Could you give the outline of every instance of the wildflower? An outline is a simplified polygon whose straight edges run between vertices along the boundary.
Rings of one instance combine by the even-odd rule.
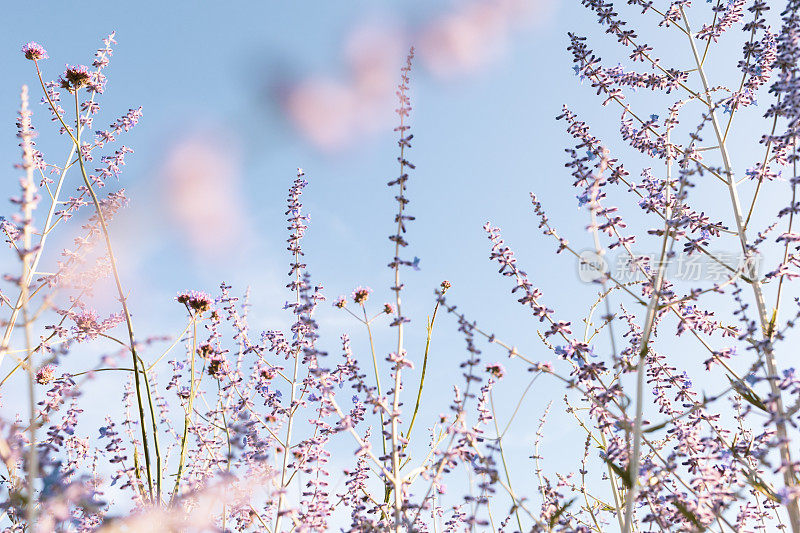
[[[340,296],[334,301],[333,305],[334,307],[342,309],[346,307],[346,303],[347,303],[346,299],[344,296]]]
[[[213,359],[208,363],[207,371],[208,375],[217,378],[221,376],[224,372],[224,360],[218,359]]]
[[[216,351],[212,345],[208,343],[203,343],[198,346],[197,350],[197,354],[201,356],[203,359],[207,359],[211,357]]]
[[[395,310],[393,305],[389,303],[385,303],[383,308],[383,312],[386,314],[392,314],[396,311]]]
[[[550,330],[545,332],[545,337],[558,334],[565,335],[571,334],[570,322],[564,321],[559,321],[552,324]]]
[[[61,87],[71,91],[76,91],[81,88],[90,84],[91,80],[91,76],[87,67],[82,65],[78,65],[76,66],[68,66],[64,74],[61,79]]]
[[[211,297],[207,293],[198,291],[185,291],[176,296],[177,301],[185,305],[192,310],[198,313],[202,313],[209,310],[213,302]]]
[[[269,367],[262,367],[259,371],[259,377],[264,380],[272,380],[277,373],[276,369]]]
[[[105,332],[115,327],[125,320],[121,313],[114,313],[105,319],[101,320],[95,311],[90,309],[82,309],[78,312],[68,314],[75,323],[72,331],[78,342],[94,339]]]
[[[447,290],[452,286],[450,282],[447,280],[445,280],[441,282],[441,287],[443,291],[443,292]]]
[[[35,379],[38,384],[45,385],[53,381],[55,377],[55,367],[50,364],[44,366],[37,370],[35,377]]]
[[[49,57],[45,49],[39,44],[35,42],[29,42],[23,46],[21,50],[24,55],[26,59],[35,61],[49,58]]]
[[[353,291],[352,295],[353,301],[357,304],[363,304],[367,302],[369,295],[372,291],[370,288],[358,287]]]
[[[502,379],[505,374],[505,369],[502,364],[498,363],[494,363],[486,366],[486,371],[493,375],[498,379]]]
[[[406,356],[406,351],[402,350],[401,354],[398,356],[397,352],[390,353],[385,360],[395,364],[396,368],[399,369],[405,366],[413,370],[414,365]]]

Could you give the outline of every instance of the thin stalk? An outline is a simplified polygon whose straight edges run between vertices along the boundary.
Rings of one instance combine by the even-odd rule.
[[[400,270],[400,260],[401,236],[404,232],[405,184],[404,176],[406,171],[405,147],[408,143],[406,139],[406,129],[404,119],[408,109],[408,100],[405,94],[413,51],[413,47],[409,54],[407,64],[398,94],[400,98],[399,116],[400,154],[399,159],[400,167],[398,203],[397,223],[394,256],[394,285],[396,309],[397,335],[396,357],[401,361],[404,356],[404,319],[402,313]],[[400,458],[401,448],[399,444],[400,435],[399,422],[401,378],[402,366],[399,362],[395,365],[393,399],[391,418],[392,464],[392,479],[394,494],[394,532],[400,533],[401,529],[402,501],[402,488],[403,480],[400,474]]]
[[[644,327],[640,343],[639,358],[637,362],[636,385],[636,411],[633,434],[633,449],[631,458],[629,462],[629,474],[631,485],[626,497],[625,515],[623,532],[628,533],[633,530],[633,519],[634,507],[639,487],[638,483],[642,433],[645,374],[649,340],[654,326],[668,256],[668,250],[675,241],[670,239],[672,210],[670,202],[672,150],[668,130],[666,139],[667,145],[667,175],[665,191],[665,228],[657,271],[653,281],[652,296],[647,309]]]
[[[427,325],[427,330],[426,343],[420,380],[414,409],[408,430],[405,432],[405,437],[408,442],[421,403],[421,396],[424,384],[426,373],[429,352],[432,335],[433,327],[436,318],[440,303],[438,299],[437,299],[432,316]],[[403,447],[404,449],[408,444],[407,442]],[[447,290],[443,289],[443,294]]]
[[[276,518],[274,530],[279,533],[282,519],[282,512],[285,501],[286,479],[293,427],[294,416],[296,412],[295,404],[298,382],[300,355],[299,350],[294,353],[294,360],[293,373],[291,381],[291,391],[286,432],[284,442],[284,451],[282,460],[280,486],[276,511]],[[299,269],[296,269],[295,278],[295,292],[296,300],[294,309],[298,311],[300,304],[300,292],[301,274]],[[294,254],[295,264],[300,263],[300,255],[299,250],[295,250]]]
[[[599,190],[599,184],[600,174],[593,184],[592,188],[590,206],[591,224],[594,243],[597,255],[602,259],[605,255],[605,251],[601,244],[600,239],[597,221],[597,198]],[[601,278],[604,294],[603,298],[608,319],[608,328],[612,353],[612,360],[616,357],[617,353],[616,340],[613,327],[612,315],[609,299],[610,289],[607,289],[607,276],[605,272],[601,272],[602,278]],[[619,492],[616,480],[616,475],[610,465],[607,464],[608,477],[611,487],[615,505],[615,512],[621,532],[625,530],[621,512],[622,506],[622,498]],[[601,430],[601,434],[605,445],[605,437]],[[606,170],[605,163],[600,173]],[[668,190],[671,185],[668,179],[667,186]],[[668,215],[666,212],[663,218],[668,219]]]
[[[196,394],[195,383],[196,368],[195,364],[197,349],[197,316],[189,310],[192,315],[191,326],[192,324],[192,347],[190,359],[190,390],[187,409],[184,420],[184,428],[181,445],[178,468],[175,484],[172,496],[173,500],[178,497],[180,484],[184,469],[190,428],[193,424],[191,419],[194,411],[194,402]]]
[[[492,416],[496,434],[497,435],[496,440],[500,454],[506,479],[509,487],[512,487],[510,475],[502,445],[503,434],[501,434],[497,420],[497,416],[493,399],[493,393],[490,389],[489,394],[490,403],[492,411]],[[518,508],[514,506],[514,513],[520,531],[524,531],[519,514]],[[530,387],[530,384],[523,394],[523,397]]]
[[[376,384],[376,390],[378,397],[382,396],[381,386],[376,353],[374,343],[373,335],[371,330],[370,321],[368,318],[365,305],[362,303],[361,305],[364,317],[363,321],[366,327],[368,334]],[[387,452],[386,445],[386,439],[384,434],[381,430],[381,436],[383,455],[385,456]],[[379,414],[381,422],[381,428],[384,428],[384,417],[383,410],[380,410]]]
[[[780,307],[784,284],[785,274],[781,274],[778,285],[776,301],[772,317],[769,326],[768,333],[771,337],[774,333],[775,324],[777,319],[777,313]],[[791,205],[794,206],[796,202],[797,176],[797,159],[795,158],[792,163],[793,169],[793,176],[791,181],[792,185],[792,196]],[[790,210],[787,232],[792,234],[794,214],[794,209]],[[784,246],[783,265],[787,262],[789,255],[789,244],[788,239]],[[796,139],[793,143],[793,150],[796,156]]]
[[[35,372],[32,364],[27,364],[28,386],[29,418],[29,441],[27,473],[28,489],[28,499],[26,507],[26,515],[27,523],[31,529],[35,528],[37,500],[34,496],[35,481],[38,476],[38,458],[36,440],[36,432],[38,424],[36,418]],[[23,301],[22,311],[24,324],[25,343],[28,350],[32,348],[30,321],[28,319],[27,301]],[[25,266],[23,270],[27,269],[28,258],[27,253],[24,262]],[[23,287],[22,294],[27,295],[27,288]]]
[[[31,359],[27,366],[29,414],[29,442],[27,471],[28,499],[26,503],[26,513],[27,525],[31,530],[35,529],[37,499],[34,497],[35,483],[38,476],[38,459],[36,439],[37,424],[36,417],[35,373],[32,362],[32,333],[28,310],[28,278],[32,275],[31,258],[33,211],[34,206],[33,155],[31,143],[30,118],[28,107],[28,88],[24,85],[21,92],[20,129],[23,167],[25,172],[22,201],[23,247],[20,256],[22,264],[22,273],[19,284],[26,351]]]
[[[191,320],[184,328],[181,333],[177,336],[172,344],[155,360],[148,366],[145,371],[150,372],[160,360],[164,357],[179,343],[183,336],[192,324]]]

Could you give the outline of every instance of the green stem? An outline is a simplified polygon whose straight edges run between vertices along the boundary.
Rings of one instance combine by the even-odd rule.
[[[425,379],[430,345],[434,323],[436,318],[440,303],[437,298],[432,317],[427,326],[427,332],[426,343],[420,380],[414,409],[410,423],[405,435],[406,440],[409,441],[409,437],[413,427],[421,402],[421,396]],[[403,450],[408,445],[408,441],[403,447]],[[446,290],[444,288],[442,295]]]
[[[193,413],[193,407],[195,395],[195,358],[197,350],[197,326],[196,317],[193,313],[191,323],[193,328],[192,351],[190,361],[190,393],[188,401],[188,406],[184,420],[184,429],[181,443],[181,447],[177,474],[172,496],[173,500],[178,497],[180,483],[184,469],[187,449],[188,445],[188,434],[191,423],[191,417]]]
[[[373,335],[371,330],[370,321],[368,318],[365,305],[362,302],[361,306],[363,311],[364,317],[363,321],[366,327],[368,334],[375,377],[376,383],[376,388],[377,396],[381,397],[382,393],[379,373]],[[383,454],[385,456],[387,452],[386,445],[386,440],[382,430],[381,431],[381,435]],[[382,409],[379,413],[381,421],[381,428],[384,428],[384,415]]]

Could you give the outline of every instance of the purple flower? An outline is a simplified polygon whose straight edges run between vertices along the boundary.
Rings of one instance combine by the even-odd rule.
[[[55,377],[55,367],[50,364],[44,366],[37,370],[35,377],[35,379],[38,384],[45,385],[53,381]]]
[[[36,61],[49,58],[49,56],[44,48],[39,44],[35,42],[31,41],[23,46],[21,50],[24,55],[26,59]]]
[[[213,300],[207,293],[198,291],[185,291],[177,295],[176,300],[185,305],[192,310],[198,313],[202,313],[211,309],[213,302]]]
[[[358,287],[353,291],[352,296],[354,303],[359,304],[363,304],[367,302],[369,295],[372,291],[369,287]]]
[[[490,364],[486,366],[486,371],[488,372],[498,379],[502,379],[506,373],[505,369],[501,363],[497,362],[496,363]]]
[[[61,79],[61,87],[70,91],[75,91],[90,84],[91,80],[91,75],[87,67],[83,65],[78,65],[74,66],[67,66],[66,70]]]

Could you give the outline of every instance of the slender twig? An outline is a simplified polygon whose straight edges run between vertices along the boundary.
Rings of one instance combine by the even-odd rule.
[[[361,305],[364,317],[363,322],[367,330],[369,341],[374,373],[376,384],[376,392],[378,397],[382,396],[380,377],[380,373],[378,367],[377,358],[371,326],[367,315],[366,308],[362,301]],[[387,454],[385,433],[381,430],[381,438],[383,454],[384,456]],[[385,427],[384,414],[382,409],[379,413],[381,424],[381,428]]]
[[[493,396],[493,393],[490,389],[489,395],[492,417],[496,434],[496,440],[504,471],[509,489],[513,486],[510,478],[510,474],[502,445],[502,439],[510,424],[513,419],[513,414],[507,425],[505,430],[501,433],[499,428]],[[515,517],[520,530],[523,531],[523,528],[519,514],[518,508],[515,505],[514,510]],[[523,393],[523,399],[538,375],[530,382],[530,383]],[[522,401],[522,397],[518,404],[519,405]],[[516,415],[516,409],[514,413]]]
[[[187,306],[187,310],[191,314],[192,337],[192,342],[190,360],[190,389],[184,421],[184,429],[182,438],[176,479],[171,499],[173,500],[179,496],[179,489],[185,463],[189,437],[189,430],[192,425],[192,415],[194,412],[194,401],[197,393],[196,388],[196,373],[195,366],[197,350],[197,322],[198,316]]]
[[[629,468],[631,485],[626,497],[625,516],[623,527],[623,533],[629,533],[633,530],[634,506],[639,487],[639,473],[640,451],[642,432],[646,360],[649,349],[648,345],[654,325],[662,288],[668,255],[675,240],[669,237],[674,233],[670,231],[672,211],[670,192],[671,187],[667,186],[665,190],[665,225],[657,271],[653,277],[652,290],[652,296],[647,309],[645,321],[641,338],[639,342],[639,357],[636,367],[636,412],[632,439],[633,447]],[[671,173],[672,153],[668,130],[667,135],[667,184],[671,184]]]
[[[426,374],[429,352],[433,329],[434,324],[440,304],[440,301],[437,299],[431,319],[427,322],[427,327],[426,344],[423,358],[423,362],[416,400],[412,416],[409,427],[405,433],[405,438],[407,441],[403,446],[404,450],[410,441],[409,438],[411,432],[421,404],[421,397]],[[445,290],[447,289],[443,288],[443,295]]]

